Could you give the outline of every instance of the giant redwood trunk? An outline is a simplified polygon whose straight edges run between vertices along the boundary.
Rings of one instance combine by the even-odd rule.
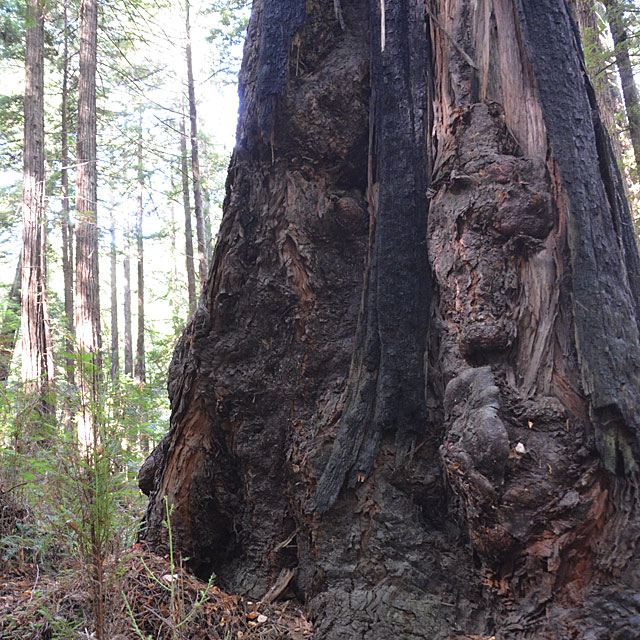
[[[640,276],[638,250],[620,178],[584,67],[578,33],[563,0],[255,0],[240,81],[241,111],[222,224],[200,306],[178,343],[170,369],[171,429],[141,471],[141,485],[150,495],[145,539],[157,549],[166,544],[164,495],[171,502],[174,538],[199,574],[215,572],[219,585],[260,598],[279,580],[310,609],[317,638],[635,638],[640,614],[638,485],[640,373]]]

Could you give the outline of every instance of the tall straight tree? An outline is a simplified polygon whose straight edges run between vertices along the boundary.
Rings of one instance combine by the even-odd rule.
[[[68,110],[69,88],[69,29],[66,0],[63,6],[63,48],[62,71],[61,120],[61,219],[62,245],[62,256],[64,299],[65,325],[67,336],[65,347],[67,353],[71,354],[73,350],[74,320],[73,295],[73,230],[71,225],[69,212],[70,208],[69,180],[68,176],[69,160],[68,138],[69,116]],[[74,380],[74,365],[73,358],[70,354],[66,359],[65,366],[65,375],[68,383],[73,384]]]
[[[76,375],[80,398],[80,411],[78,417],[78,437],[81,448],[87,449],[99,441],[99,434],[96,413],[101,366],[101,345],[98,251],[96,120],[96,77],[98,6],[97,0],[82,0],[80,12],[80,29],[76,182],[76,261],[75,318],[76,346],[79,357]]]
[[[124,298],[123,306],[124,336],[124,374],[132,377],[134,372],[133,367],[133,351],[132,328],[132,313],[131,304],[132,300],[131,287],[131,229],[127,228],[125,235],[125,246],[123,263],[124,279],[124,290],[123,294]]]
[[[144,206],[144,181],[142,127],[142,116],[140,116],[139,136],[137,149],[138,195],[138,207],[136,223],[137,274],[137,330],[136,353],[134,368],[134,380],[140,384],[146,381],[144,325],[145,317],[144,264],[143,222]]]
[[[194,266],[193,245],[192,220],[192,215],[190,203],[188,163],[187,154],[187,138],[186,134],[184,112],[180,121],[181,174],[183,201],[185,224],[185,249],[187,276],[189,316],[195,311],[196,303],[195,270]]]
[[[634,71],[631,59],[628,24],[625,15],[625,10],[630,8],[624,1],[616,0],[603,0],[607,13],[607,19],[609,23],[614,44],[614,53],[621,83],[629,130],[629,134],[634,152],[636,171],[640,170],[640,99],[634,75]],[[637,11],[634,5],[633,10]]]
[[[111,305],[111,358],[110,377],[112,382],[117,381],[119,370],[119,342],[118,319],[118,300],[117,277],[117,257],[116,234],[114,215],[112,210],[110,216],[110,233],[111,237],[110,256],[110,273]]]
[[[207,259],[201,183],[198,143],[197,112],[193,68],[191,41],[190,10],[190,0],[186,0],[185,4],[186,52],[188,92],[190,127],[191,157],[192,177],[194,199],[194,210],[196,221],[200,291],[204,287],[207,271]]]
[[[200,574],[215,573],[220,585],[260,598],[287,584],[313,614],[317,639],[501,638],[507,640],[637,638],[640,607],[640,257],[622,182],[585,68],[579,36],[564,0],[254,0],[240,81],[241,112],[221,226],[208,279],[199,307],[177,344],[170,369],[171,429],[140,475],[150,496],[145,537],[157,549],[167,548],[166,501],[172,506],[173,540]]]
[[[46,226],[44,209],[45,201],[44,112],[44,3],[37,0],[30,0],[27,4],[27,17],[25,60],[24,136],[23,221],[21,332],[22,330],[22,378],[28,390],[41,396],[37,409],[44,415],[52,412],[53,408],[47,397],[47,391],[53,379],[53,369],[47,301],[46,272]]]

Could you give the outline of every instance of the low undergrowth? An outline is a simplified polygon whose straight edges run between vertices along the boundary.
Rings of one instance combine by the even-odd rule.
[[[12,486],[0,478],[0,639],[5,640],[102,640],[208,640],[281,639],[300,640],[311,636],[311,626],[294,602],[260,604],[223,592],[213,581],[203,582],[187,572],[170,544],[170,552],[163,557],[154,554],[136,542],[146,500],[135,486],[135,477],[119,452],[102,446],[80,455],[61,442],[39,451],[36,456],[25,454],[14,468],[22,470]],[[171,538],[171,508],[167,505],[166,525]]]
[[[299,609],[291,601],[263,605],[224,592],[214,585],[210,586],[177,567],[172,574],[170,558],[158,556],[136,546],[117,565],[111,557],[105,567],[110,576],[110,585],[105,602],[105,636],[111,640],[178,640],[194,639],[211,640],[241,640],[264,639],[302,640],[311,636],[311,626]],[[40,573],[36,564],[27,563],[0,573],[0,637],[4,640],[65,640],[96,637],[92,610],[92,591],[81,568],[71,566],[56,573]],[[179,596],[180,617],[172,616],[171,593],[168,588],[172,583]]]

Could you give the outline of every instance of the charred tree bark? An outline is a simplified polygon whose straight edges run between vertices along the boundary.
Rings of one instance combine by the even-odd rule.
[[[204,229],[205,241],[207,264],[210,264],[213,252],[213,236],[212,229],[211,210],[210,193],[206,188],[204,191]]]
[[[141,470],[141,486],[150,496],[145,537],[157,549],[165,546],[164,495],[174,506],[171,529],[197,573],[215,572],[222,585],[261,598],[281,572],[295,570],[289,593],[304,601],[315,620],[317,638],[632,638],[638,615],[638,488],[640,371],[638,251],[620,177],[585,69],[577,31],[565,3],[554,0],[312,1],[255,0],[240,81],[241,111],[237,145],[231,162],[223,218],[202,303],[178,342],[170,369],[171,429]]]

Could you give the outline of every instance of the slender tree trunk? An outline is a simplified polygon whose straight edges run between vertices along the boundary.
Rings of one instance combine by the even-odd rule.
[[[22,298],[21,326],[22,338],[22,378],[28,392],[41,396],[37,409],[43,421],[40,430],[44,429],[44,420],[55,411],[47,395],[53,378],[53,371],[47,302],[46,269],[45,171],[44,158],[44,5],[37,0],[30,0],[27,5],[27,21],[25,55],[24,147],[22,280],[21,284]],[[39,436],[46,437],[43,431]]]
[[[190,10],[190,1],[186,0],[186,54],[188,81],[188,91],[190,126],[191,160],[194,201],[194,209],[196,221],[200,291],[204,287],[207,274],[207,261],[201,186],[198,146],[197,119],[196,102],[191,49]]]
[[[134,378],[137,383],[142,383],[146,382],[145,361],[144,324],[145,320],[144,307],[144,264],[143,241],[143,216],[144,210],[143,201],[144,181],[142,147],[142,141],[141,136],[138,143],[138,182],[139,188],[137,222],[136,227],[137,267],[137,332],[136,353],[134,369]],[[143,131],[140,127],[140,137]]]
[[[183,115],[180,122],[181,164],[182,189],[185,221],[185,248],[188,290],[189,316],[195,312],[196,304],[195,271],[194,265],[193,248],[192,217],[189,190],[189,185],[187,155],[187,139],[185,129],[185,120]]]
[[[111,247],[110,250],[110,269],[111,291],[111,362],[110,375],[111,381],[115,383],[118,377],[119,369],[119,342],[118,319],[118,304],[117,281],[117,251],[116,242],[115,223],[112,210],[110,220]]]
[[[212,258],[213,250],[212,225],[211,216],[210,195],[208,190],[204,190],[204,221],[205,241],[207,261],[207,264],[210,264]]]
[[[9,376],[20,323],[21,301],[22,254],[20,254],[14,278],[7,299],[0,326],[0,382],[6,382]]]
[[[124,267],[124,370],[125,374],[133,378],[133,352],[132,329],[131,290],[131,250],[130,229],[126,234],[125,244]]]
[[[65,325],[67,336],[65,343],[66,353],[72,354],[74,346],[73,342],[74,332],[73,281],[73,230],[71,226],[69,212],[70,200],[68,174],[69,160],[68,137],[68,85],[69,69],[67,5],[65,1],[63,11],[64,33],[62,95],[61,100],[61,221],[62,241],[62,261],[63,273]],[[65,360],[65,376],[68,383],[73,384],[75,379],[73,358],[70,354]]]
[[[622,87],[626,113],[629,126],[629,133],[633,148],[636,167],[636,174],[640,165],[640,101],[634,77],[633,67],[631,62],[627,29],[626,20],[624,14],[624,5],[618,0],[603,0],[607,10],[607,16],[615,48],[615,56]]]
[[[78,120],[76,186],[76,269],[75,314],[76,347],[79,357],[76,364],[77,382],[80,398],[80,409],[78,417],[78,439],[81,447],[86,450],[95,445],[100,439],[96,416],[101,368],[101,346],[98,250],[97,186],[96,148],[96,69],[98,9],[97,0],[83,0],[81,5],[78,95]]]
[[[134,381],[141,386],[146,382],[144,326],[145,318],[144,301],[145,301],[144,278],[143,228],[143,218],[144,208],[143,203],[144,181],[142,145],[142,127],[140,126],[140,137],[138,143],[138,175],[139,191],[136,233],[137,261],[137,332],[136,353],[134,367]],[[140,433],[140,441],[142,452],[149,453],[149,436],[145,433]]]
[[[180,273],[178,258],[178,225],[176,215],[176,209],[180,207],[175,201],[171,206],[171,245],[172,269],[171,282],[169,288],[169,294],[172,306],[172,328],[176,336],[184,325],[182,318],[183,313],[182,308],[184,304],[183,299],[183,282]],[[171,192],[177,194],[177,185],[175,179],[180,173],[180,163],[177,162],[171,173]]]
[[[172,538],[199,574],[215,572],[220,585],[261,599],[282,580],[313,614],[316,639],[509,638],[631,638],[637,635],[640,520],[638,465],[640,458],[640,258],[620,177],[585,68],[579,38],[565,3],[554,0],[358,0],[329,4],[318,0],[254,0],[240,83],[241,113],[222,220],[209,277],[197,311],[178,342],[170,368],[171,430],[140,471],[141,486],[150,494],[145,537],[158,550],[166,549],[165,496],[173,507]]]

